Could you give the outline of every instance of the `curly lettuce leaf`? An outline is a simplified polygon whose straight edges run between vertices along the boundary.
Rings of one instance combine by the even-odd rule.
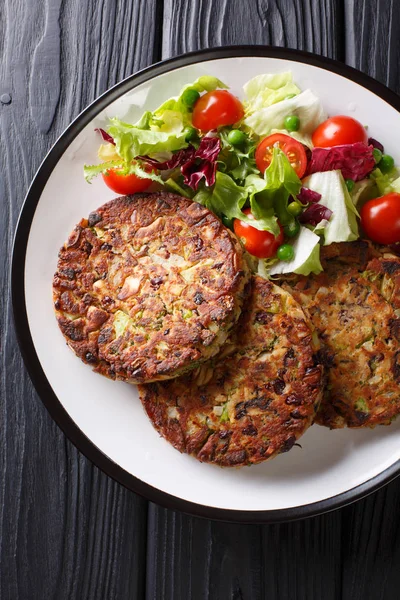
[[[92,179],[100,174],[107,172],[108,170],[118,168],[123,166],[123,162],[120,158],[120,160],[107,161],[99,164],[93,165],[84,165],[84,176],[87,182],[90,183]]]
[[[163,183],[162,178],[154,172],[144,170],[138,162],[126,163],[121,160],[112,160],[96,165],[84,165],[84,176],[87,182],[90,183],[92,179],[100,174],[104,174],[111,169],[118,169],[121,175],[128,175],[133,174],[140,178],[149,179],[156,182]]]
[[[155,131],[147,129],[141,129],[136,126],[123,122],[116,118],[112,118],[108,133],[113,137],[118,155],[126,162],[130,162],[135,159],[138,155],[151,155],[155,153],[167,151],[171,152],[185,147],[189,144],[185,141],[185,134],[182,130],[180,133],[173,132]]]

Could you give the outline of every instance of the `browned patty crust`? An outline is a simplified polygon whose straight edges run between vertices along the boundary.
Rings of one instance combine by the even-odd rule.
[[[147,413],[157,431],[178,450],[192,455],[201,461],[213,463],[222,466],[239,466],[259,463],[291,449],[297,440],[312,423],[322,392],[322,367],[318,362],[312,332],[301,308],[291,295],[269,282],[255,276],[252,280],[252,290],[234,334],[220,355],[192,372],[174,380],[139,386],[140,397]]]
[[[327,385],[316,422],[331,428],[352,427],[372,427],[378,424],[388,424],[400,413],[400,322],[397,311],[400,307],[400,259],[363,241],[344,244],[335,244],[322,249],[322,260],[325,271],[319,275],[290,277],[284,285],[306,309],[321,339],[323,360],[327,369]]]
[[[170,193],[158,192],[117,198],[101,207],[78,224],[60,251],[58,265],[53,284],[54,305],[59,326],[69,345],[83,361],[92,365],[95,371],[114,379],[122,379],[132,383],[147,382],[176,376],[217,354],[239,318],[250,275],[239,242],[206,207]]]

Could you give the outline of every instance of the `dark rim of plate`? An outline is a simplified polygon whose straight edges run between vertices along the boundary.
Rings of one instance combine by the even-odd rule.
[[[170,509],[205,518],[231,522],[254,523],[284,522],[313,516],[342,507],[375,491],[392,480],[400,474],[400,460],[366,482],[336,496],[311,504],[289,508],[263,511],[247,511],[216,508],[187,501],[161,491],[130,474],[104,454],[79,428],[66,411],[54,392],[43,370],[31,337],[26,307],[24,278],[26,250],[32,221],[43,190],[54,168],[65,151],[77,135],[100,112],[119,97],[139,85],[169,71],[196,63],[225,58],[258,57],[281,59],[308,64],[330,71],[357,83],[375,94],[400,112],[400,97],[379,82],[355,69],[334,60],[303,51],[266,46],[233,46],[193,52],[157,63],[129,77],[106,92],[84,110],[67,128],[54,145],[39,168],[29,189],[20,214],[14,241],[11,271],[11,288],[14,319],[18,340],[25,364],[35,388],[51,416],[69,439],[84,455],[109,476],[127,488],[151,501]]]

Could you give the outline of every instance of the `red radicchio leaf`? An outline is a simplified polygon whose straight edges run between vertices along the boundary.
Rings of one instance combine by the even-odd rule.
[[[322,196],[319,193],[312,190],[308,188],[302,187],[299,194],[297,196],[297,200],[304,205],[310,203],[310,204],[314,203],[319,202]]]
[[[360,142],[338,146],[330,148],[313,148],[311,158],[308,167],[307,174],[322,172],[339,169],[341,170],[344,178],[356,181],[363,179],[372,171],[375,166],[375,160],[373,156],[373,147]]]
[[[204,160],[200,165],[197,165],[195,159],[182,165],[181,171],[184,176],[184,183],[196,191],[200,181],[204,176],[207,186],[211,186],[215,183],[216,171],[217,166],[216,161],[212,162],[208,160]]]
[[[383,153],[384,153],[384,148],[382,144],[378,141],[373,138],[369,138],[368,140],[368,144],[379,150]]]
[[[329,220],[333,213],[330,209],[318,203],[314,203],[309,205],[307,209],[299,216],[299,222],[303,224],[309,224],[315,226],[319,223],[324,219]]]
[[[114,145],[115,145],[115,143],[113,137],[109,135],[106,131],[101,128],[96,128],[95,131],[99,133],[104,141],[105,141]]]
[[[221,148],[221,143],[219,137],[212,137],[206,136],[201,139],[199,147],[197,150],[191,145],[184,149],[177,152],[167,161],[163,162],[159,162],[147,156],[141,156],[135,157],[160,170],[172,169],[180,166],[184,178],[184,183],[195,190],[204,176],[207,186],[211,186],[215,183],[216,169],[216,161]]]

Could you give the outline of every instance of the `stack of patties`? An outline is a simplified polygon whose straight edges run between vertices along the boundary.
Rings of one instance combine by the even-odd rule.
[[[54,303],[58,322],[68,344],[82,360],[107,377],[140,384],[139,391],[145,409],[156,429],[180,451],[189,453],[201,460],[227,466],[257,463],[289,450],[312,423],[322,395],[323,377],[318,340],[308,319],[297,301],[286,291],[250,273],[237,238],[205,207],[176,195],[161,192],[118,198],[104,205],[77,226],[60,252],[58,266],[53,285]]]
[[[323,270],[320,275],[300,276],[289,276],[280,282],[303,307],[311,320],[319,336],[321,344],[321,358],[326,367],[327,381],[322,403],[316,418],[317,423],[331,428],[352,427],[373,427],[378,424],[388,425],[400,412],[400,276],[400,258],[365,241],[336,244],[321,248]]]

